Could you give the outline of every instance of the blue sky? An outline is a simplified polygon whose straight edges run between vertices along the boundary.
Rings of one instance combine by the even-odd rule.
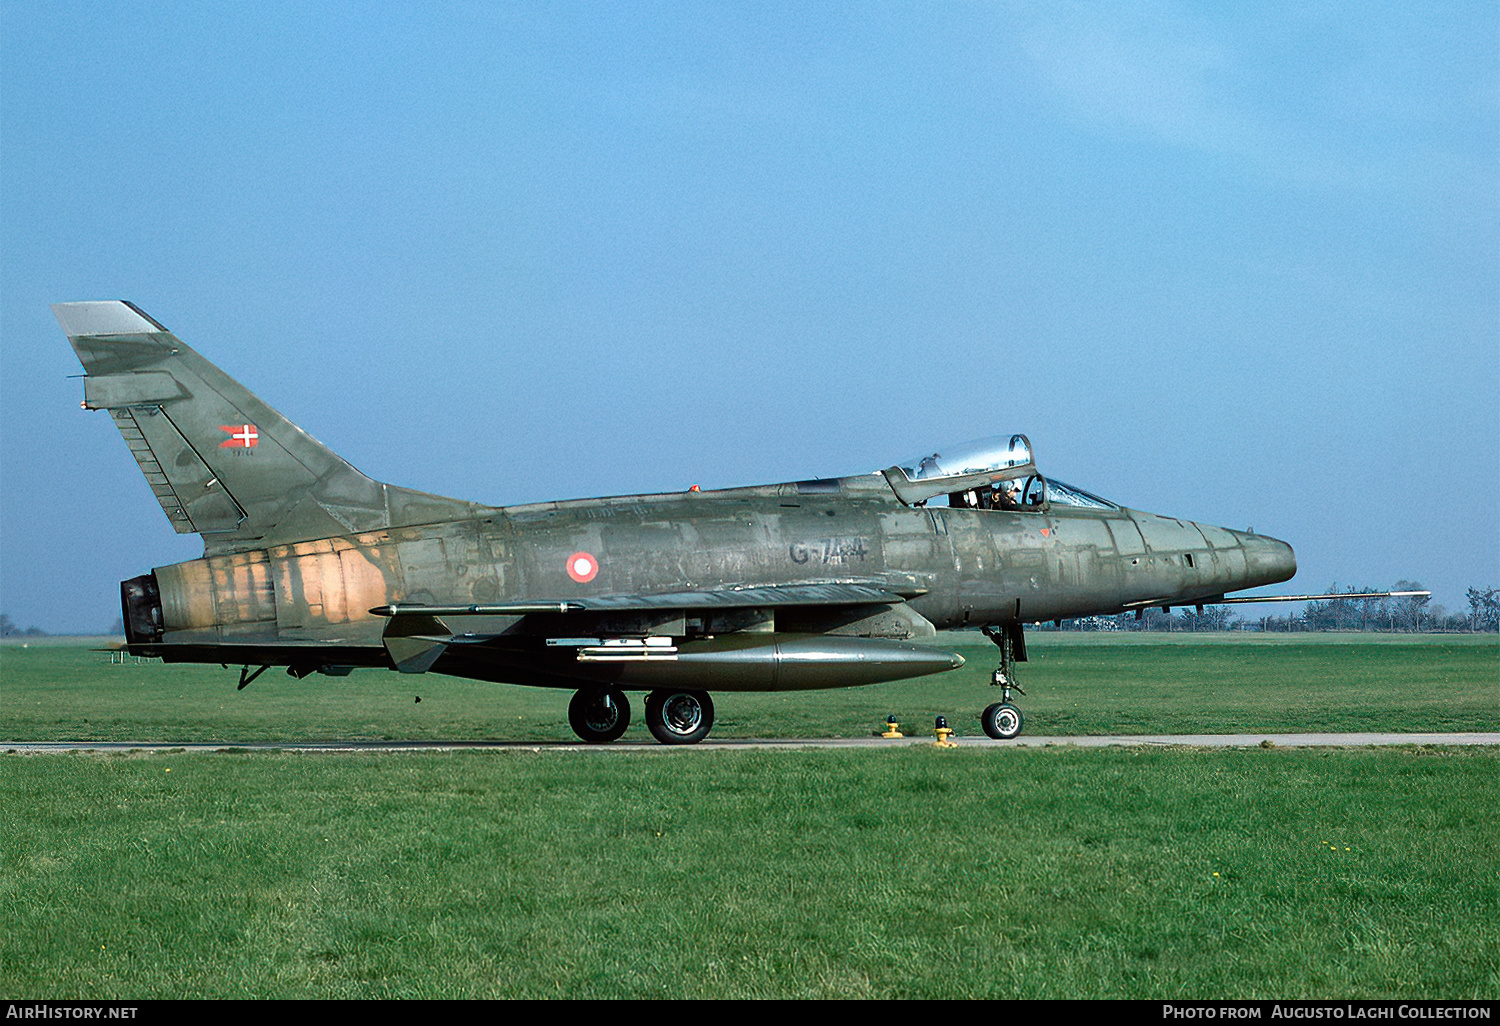
[[[0,3],[0,611],[49,631],[101,630],[116,618],[119,580],[201,553],[196,537],[173,534],[106,415],[80,411],[79,368],[47,307],[57,301],[129,298],[369,475],[402,485],[492,503],[755,483],[870,471],[942,442],[1025,431],[1043,470],[1133,507],[1276,535],[1298,550],[1298,590],[1421,579],[1449,609],[1463,608],[1467,585],[1500,586],[1500,11],[1493,3],[985,4]]]

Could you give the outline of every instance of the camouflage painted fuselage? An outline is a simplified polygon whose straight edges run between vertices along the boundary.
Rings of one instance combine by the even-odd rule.
[[[158,568],[163,632],[152,652],[169,658],[254,647],[254,660],[342,665],[389,665],[381,639],[387,621],[370,610],[395,603],[441,606],[498,604],[845,582],[879,584],[908,598],[904,605],[806,605],[725,610],[638,609],[478,618],[446,618],[450,628],[506,638],[500,649],[525,649],[524,639],[554,635],[663,635],[687,640],[745,632],[909,640],[946,628],[1023,623],[1119,612],[1146,604],[1190,604],[1289,577],[1295,567],[1289,547],[1275,539],[1128,510],[1098,510],[1053,506],[1018,512],[904,505],[877,475],[729,490],[559,502],[495,509],[468,519],[279,545]],[[447,662],[433,669],[507,680],[506,669]],[[570,560],[583,552],[596,569],[586,582],[569,575]],[[576,687],[579,677],[552,669],[555,679],[514,681]],[[536,667],[518,667],[515,677],[535,678]]]

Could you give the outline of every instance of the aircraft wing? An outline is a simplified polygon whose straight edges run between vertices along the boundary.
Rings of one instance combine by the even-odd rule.
[[[897,604],[925,593],[925,588],[903,586],[898,592],[882,582],[815,583],[757,586],[661,593],[613,595],[595,597],[480,605],[432,605],[397,603],[372,609],[373,614],[381,616],[510,616],[546,613],[614,612],[682,609],[686,610],[754,608],[793,606],[839,606]]]
[[[587,638],[548,638],[546,644],[580,648],[579,658],[588,658],[588,652],[617,644],[611,637],[622,637],[619,633],[590,626],[598,620],[586,614],[609,614],[611,619],[621,615],[671,612],[724,612],[799,607],[846,608],[850,607],[899,606],[927,590],[913,585],[892,586],[886,581],[843,581],[735,587],[646,594],[627,594],[495,604],[441,605],[398,603],[372,608],[371,613],[389,618],[382,641],[399,671],[425,673],[452,643],[472,644],[487,640],[495,635],[456,634],[442,617],[548,617],[548,623],[552,615],[578,615],[580,626],[571,630],[588,634]],[[638,638],[619,641],[620,648],[610,650],[615,658],[625,657],[627,647],[643,658],[654,654],[649,642]],[[571,632],[567,627],[548,631],[562,636]]]

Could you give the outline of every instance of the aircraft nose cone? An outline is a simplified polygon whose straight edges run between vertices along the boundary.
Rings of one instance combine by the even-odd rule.
[[[1272,538],[1260,536],[1245,536],[1244,543],[1249,572],[1261,584],[1275,584],[1291,579],[1296,571],[1296,559],[1292,548],[1288,543]]]

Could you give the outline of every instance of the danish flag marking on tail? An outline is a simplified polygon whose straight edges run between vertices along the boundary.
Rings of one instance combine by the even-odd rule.
[[[257,427],[252,424],[244,424],[240,425],[221,425],[220,430],[227,433],[231,436],[220,442],[219,448],[253,448],[257,446],[259,437]]]

